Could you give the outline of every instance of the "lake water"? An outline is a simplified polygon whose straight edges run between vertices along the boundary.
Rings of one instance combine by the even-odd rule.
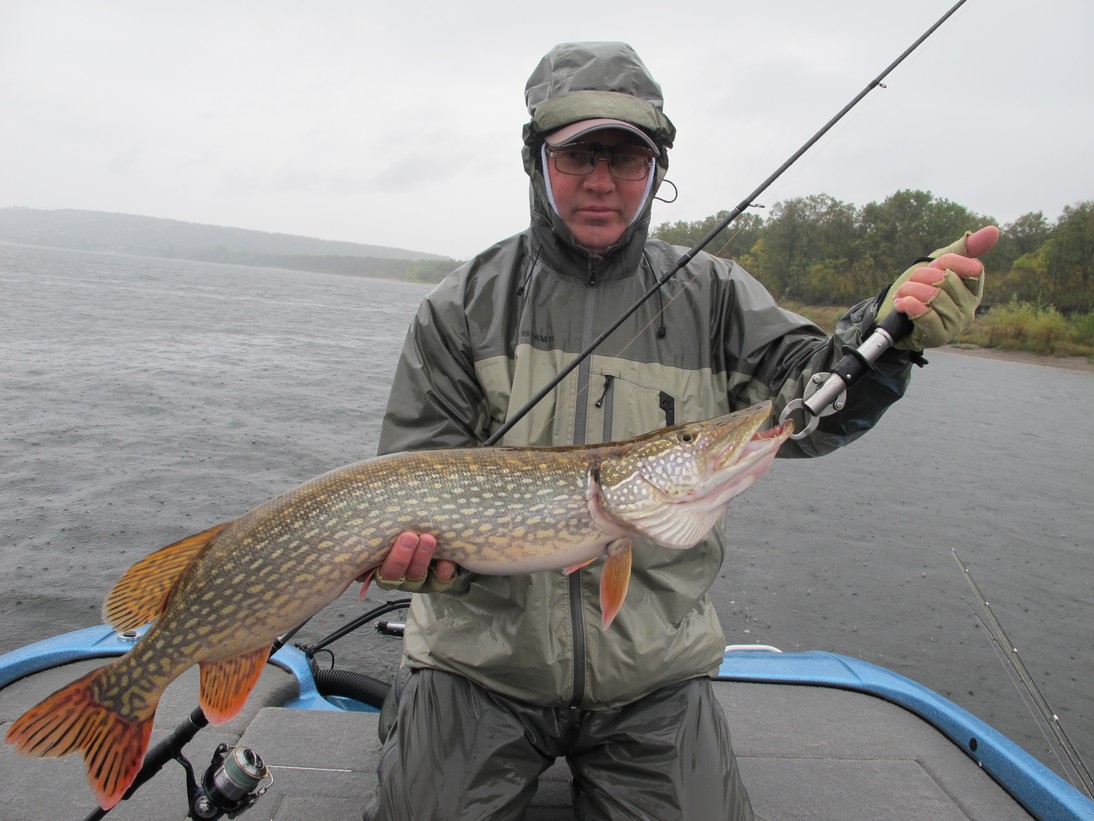
[[[98,623],[103,595],[126,567],[153,549],[225,520],[321,472],[374,454],[382,411],[406,326],[426,287],[389,281],[0,245],[0,653],[61,631]],[[937,351],[908,394],[865,439],[821,460],[779,460],[761,483],[729,508],[731,549],[713,595],[731,642],[775,644],[785,650],[824,648],[876,662],[921,681],[998,727],[1058,771],[1062,770],[967,603],[970,597],[950,550],[957,548],[1070,736],[1089,763],[1094,759],[1094,488],[1094,377],[1086,373]],[[385,676],[397,661],[398,644],[365,630],[333,645],[340,664]],[[351,591],[305,627],[299,638],[314,640],[391,594],[373,589],[363,605]]]

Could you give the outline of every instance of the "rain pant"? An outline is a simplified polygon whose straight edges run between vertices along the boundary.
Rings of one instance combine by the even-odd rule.
[[[566,756],[571,773],[571,799],[575,817],[591,821],[705,819],[747,821],[753,814],[732,752],[726,719],[707,678],[690,679],[665,687],[632,704],[598,711],[533,706],[487,691],[464,678],[436,670],[403,668],[396,680],[391,708],[397,705],[404,728],[385,746],[379,767],[380,794],[363,818],[463,821],[467,819],[522,819],[537,790],[537,779],[559,757]]]

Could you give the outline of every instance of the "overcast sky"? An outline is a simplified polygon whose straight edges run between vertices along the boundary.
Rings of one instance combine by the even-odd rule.
[[[669,175],[680,191],[676,203],[655,205],[654,222],[696,220],[733,207],[949,8],[952,0],[727,0],[652,2],[379,2],[369,0],[216,2],[0,0],[0,206],[105,210],[407,248],[463,258],[527,226],[527,182],[519,157],[525,80],[544,52],[566,40],[625,40],[633,45],[664,88],[667,113],[679,130]],[[820,192],[860,206],[904,188],[926,189],[1003,223],[1038,209],[1053,221],[1067,204],[1094,198],[1093,0],[968,0],[967,4],[759,201],[767,203]]]

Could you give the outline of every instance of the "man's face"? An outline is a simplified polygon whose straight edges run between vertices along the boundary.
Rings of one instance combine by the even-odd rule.
[[[592,172],[584,176],[563,173],[557,170],[555,159],[549,157],[547,163],[554,200],[559,215],[570,230],[578,244],[596,254],[602,253],[621,238],[637,211],[642,207],[647,184],[646,178],[635,180],[621,180],[613,177],[606,162],[598,159]],[[610,128],[597,131],[582,138],[581,142],[609,146],[642,146],[637,138],[623,130]]]

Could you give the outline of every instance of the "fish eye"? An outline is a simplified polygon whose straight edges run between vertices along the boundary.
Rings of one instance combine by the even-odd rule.
[[[685,444],[693,442],[695,438],[691,432],[687,431],[681,431],[678,435],[678,441]]]

